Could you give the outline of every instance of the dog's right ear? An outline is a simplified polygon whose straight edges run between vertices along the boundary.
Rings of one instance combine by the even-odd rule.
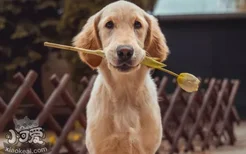
[[[101,43],[98,32],[98,25],[100,18],[100,12],[98,12],[98,13],[89,18],[87,22],[80,33],[76,35],[73,39],[73,45],[76,47],[93,50],[96,50],[101,48]],[[98,56],[89,54],[79,53],[79,55],[82,61],[89,65],[92,69],[94,69],[99,66],[102,60],[102,58]]]

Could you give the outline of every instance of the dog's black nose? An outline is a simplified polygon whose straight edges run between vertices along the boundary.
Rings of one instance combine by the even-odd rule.
[[[121,45],[116,48],[118,49],[116,49],[119,60],[123,61],[127,61],[132,57],[133,53],[134,52],[133,47],[132,47],[128,45]]]

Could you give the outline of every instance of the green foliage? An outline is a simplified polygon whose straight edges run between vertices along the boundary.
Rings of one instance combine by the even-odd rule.
[[[5,0],[0,2],[0,37],[1,35],[0,44],[0,89],[6,88],[6,85],[10,85],[10,83],[6,83],[7,79],[10,79],[14,72],[31,69],[35,66],[35,69],[40,69],[42,63],[46,60],[47,54],[51,49],[43,46],[43,41],[48,41],[70,45],[72,39],[81,29],[89,17],[114,0],[13,0],[11,1]],[[77,54],[66,52],[61,52],[62,57],[67,59],[74,68],[73,79],[76,91],[79,93],[85,88],[78,82],[82,76],[89,76],[93,74],[93,71],[87,66],[80,61]],[[156,0],[130,0],[146,10],[151,10]]]
[[[10,83],[8,81],[12,79],[12,76],[15,72],[20,71],[25,72],[30,69],[40,70],[42,63],[46,60],[49,49],[45,48],[43,45],[43,41],[55,41],[60,40],[59,34],[56,29],[56,27],[60,19],[60,15],[58,11],[61,7],[60,2],[61,4],[62,0],[56,0],[52,1],[48,0],[17,0],[11,1],[5,0],[0,2],[0,37],[1,35],[0,44],[0,89],[3,89],[2,94],[5,97],[9,91],[10,87]]]

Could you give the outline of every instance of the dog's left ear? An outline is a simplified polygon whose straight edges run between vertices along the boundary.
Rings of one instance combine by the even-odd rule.
[[[155,57],[159,58],[159,61],[163,61],[166,59],[169,52],[168,46],[167,46],[165,37],[161,31],[161,30],[158,23],[157,19],[151,15],[150,15],[146,13],[145,16],[145,18],[149,26],[147,34],[145,41],[145,50],[149,53],[151,57]]]
[[[96,50],[101,48],[101,43],[98,32],[98,25],[100,18],[100,12],[96,13],[96,14],[89,18],[87,22],[80,33],[76,35],[73,39],[73,45],[76,47],[93,50]],[[102,58],[98,56],[89,54],[79,53],[79,55],[82,61],[89,65],[92,69],[94,69],[99,66],[102,60]]]

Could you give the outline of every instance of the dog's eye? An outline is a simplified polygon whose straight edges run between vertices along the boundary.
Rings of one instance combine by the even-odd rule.
[[[114,23],[112,21],[108,21],[105,26],[105,27],[109,29],[113,29],[114,27]]]
[[[135,29],[139,29],[143,26],[142,25],[139,21],[135,21],[134,23],[134,27]]]

